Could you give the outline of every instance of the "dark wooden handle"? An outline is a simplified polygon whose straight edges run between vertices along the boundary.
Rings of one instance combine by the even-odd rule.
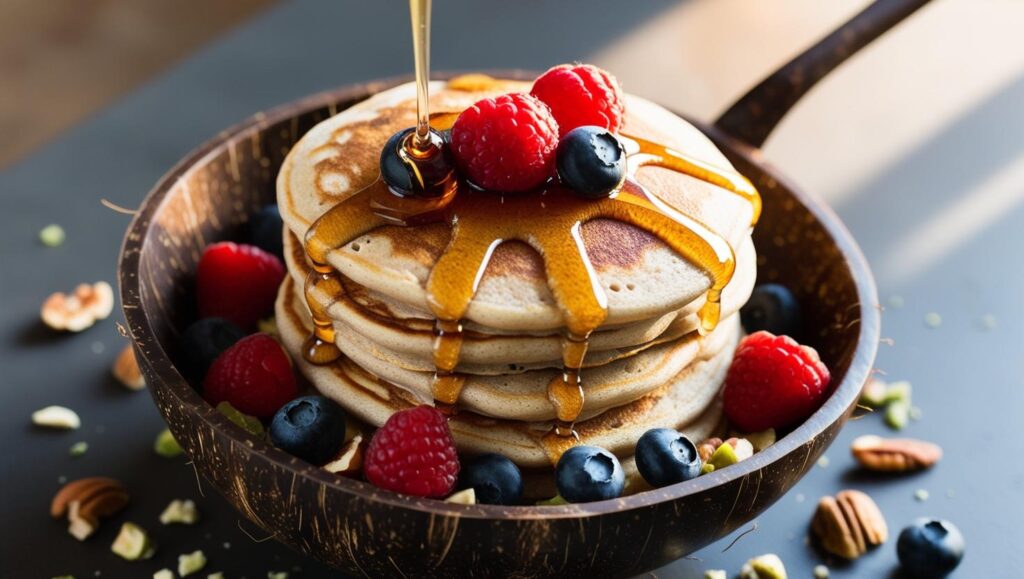
[[[783,117],[815,84],[852,55],[931,0],[877,0],[830,34],[773,73],[733,104],[715,123],[717,129],[759,148]]]

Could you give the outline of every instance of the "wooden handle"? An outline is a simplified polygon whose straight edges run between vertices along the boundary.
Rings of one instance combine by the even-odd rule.
[[[717,129],[759,148],[783,117],[815,84],[852,55],[931,0],[877,0],[830,34],[773,73],[733,104],[715,123]]]

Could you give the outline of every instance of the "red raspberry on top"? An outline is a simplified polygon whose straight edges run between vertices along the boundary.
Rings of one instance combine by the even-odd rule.
[[[281,345],[267,334],[255,334],[242,339],[221,354],[210,367],[203,382],[203,398],[214,406],[225,400],[242,413],[268,419],[283,405],[298,395],[298,389],[290,361]]]
[[[563,64],[550,69],[535,81],[531,93],[550,107],[563,136],[574,128],[585,125],[596,125],[615,133],[621,128],[625,109],[621,89],[617,80],[608,72],[589,64],[579,64],[575,65]]]
[[[538,186],[553,174],[555,152],[558,142],[558,127],[547,106],[533,96],[523,93],[513,93],[480,100],[460,114],[451,131],[451,149],[464,176],[474,184],[485,189],[506,192],[522,192]]]
[[[285,275],[284,265],[277,257],[254,246],[229,242],[220,242],[207,247],[200,260],[197,270],[197,293],[200,318],[221,317],[248,331],[252,331],[260,320],[271,312],[280,285]]]
[[[760,331],[746,337],[741,341],[726,378],[724,392],[724,412],[735,427],[745,432],[755,432],[771,428],[781,428],[794,425],[810,416],[823,402],[830,379],[829,371],[813,348],[801,345],[788,336],[777,336],[765,331]]]
[[[381,428],[376,431],[368,446],[364,461],[364,472],[368,481],[380,488],[416,496],[440,498],[449,494],[456,483],[460,468],[456,448],[445,417],[441,412],[430,406],[424,405],[394,413]]]

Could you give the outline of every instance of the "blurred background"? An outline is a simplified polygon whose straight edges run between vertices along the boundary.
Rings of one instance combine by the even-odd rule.
[[[0,0],[0,304],[0,409],[0,479],[6,483],[0,518],[19,531],[17,541],[0,541],[3,576],[140,576],[112,557],[104,544],[73,543],[60,525],[43,519],[60,476],[111,475],[142,491],[132,509],[155,516],[171,497],[194,496],[205,514],[201,535],[168,537],[161,558],[203,546],[215,567],[263,577],[268,569],[304,568],[303,576],[328,576],[325,570],[272,541],[257,544],[238,515],[217,495],[196,496],[193,469],[152,455],[152,437],[164,427],[148,396],[126,393],[109,378],[112,355],[125,345],[110,320],[85,334],[55,339],[40,332],[38,308],[45,296],[83,281],[116,280],[116,254],[129,218],[101,206],[101,197],[133,209],[161,175],[197,144],[258,111],[334,86],[412,72],[407,6],[402,0]],[[1024,0],[936,0],[850,59],[807,95],[772,134],[762,153],[806,190],[827,200],[854,234],[871,264],[879,286],[885,339],[876,365],[892,380],[911,380],[924,418],[908,427],[908,435],[940,442],[948,454],[938,469],[908,479],[874,480],[858,477],[846,447],[856,434],[886,434],[878,415],[848,424],[823,463],[759,520],[759,528],[725,552],[734,535],[656,573],[658,577],[698,577],[705,567],[736,569],[751,555],[777,551],[798,578],[823,559],[803,541],[817,497],[852,485],[872,493],[895,531],[918,515],[950,517],[963,529],[970,547],[959,577],[1008,577],[1024,565],[1023,536],[1011,508],[1024,500],[1024,464],[1011,453],[1024,413],[1024,272],[1019,255],[1024,235]],[[757,81],[870,3],[866,0],[435,0],[433,69],[543,68],[576,59],[611,69],[627,90],[701,119],[712,120]],[[80,435],[92,445],[87,457],[68,459],[67,438],[31,429],[26,418],[35,409],[54,403],[74,407],[89,424]],[[853,566],[835,566],[832,577],[889,577],[897,561],[891,543]],[[38,241],[39,229],[56,222],[68,232],[65,246],[45,249]],[[929,489],[931,500],[914,500],[916,491]]]

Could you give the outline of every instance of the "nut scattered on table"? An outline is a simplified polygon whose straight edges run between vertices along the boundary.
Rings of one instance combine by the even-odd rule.
[[[145,530],[133,523],[129,522],[124,522],[118,535],[115,539],[111,546],[111,551],[129,561],[133,561],[151,558],[155,553],[155,548]]]
[[[101,281],[94,284],[80,284],[70,295],[60,292],[53,293],[43,304],[41,308],[41,318],[46,325],[55,330],[75,332],[80,332],[90,327],[97,321],[105,319],[111,314],[114,304],[114,297],[112,288],[107,282]]]
[[[876,504],[867,494],[854,490],[843,490],[834,497],[826,496],[820,500],[811,525],[812,531],[824,549],[830,553],[849,560],[855,559],[867,552],[869,548],[884,543],[888,537],[887,524]]]
[[[852,456],[865,468],[876,471],[895,472],[906,472],[924,469],[932,466],[941,459],[943,451],[938,445],[928,442],[911,438],[892,439],[871,435],[865,435],[854,440],[851,446]]]
[[[363,436],[356,436],[344,444],[336,459],[326,464],[323,468],[329,472],[344,476],[354,476],[361,472],[364,453],[367,445],[363,441]]]
[[[172,524],[183,524],[190,525],[196,523],[199,518],[198,510],[193,500],[185,500],[175,499],[164,509],[159,518],[160,522],[165,525]]]
[[[475,491],[472,487],[456,492],[444,500],[444,502],[456,504],[471,505],[476,505],[476,500]]]
[[[787,579],[787,573],[784,565],[780,558],[774,554],[765,554],[748,560],[742,567],[740,575],[740,579]]]
[[[207,562],[206,556],[202,550],[197,550],[191,553],[179,555],[178,560],[178,573],[181,577],[185,577],[189,575],[197,572],[204,568]]]
[[[104,477],[91,477],[69,482],[60,489],[51,502],[50,513],[54,519],[67,515],[69,522],[68,532],[79,540],[84,540],[93,534],[99,526],[100,519],[115,514],[126,506],[129,499],[128,492],[119,481]]]
[[[122,350],[116,359],[112,369],[112,373],[119,383],[128,389],[136,391],[145,387],[145,382],[139,367],[133,350],[130,345],[126,345]]]
[[[81,427],[81,421],[77,413],[70,409],[65,407],[52,405],[33,412],[31,418],[34,425],[63,430],[73,430]]]

